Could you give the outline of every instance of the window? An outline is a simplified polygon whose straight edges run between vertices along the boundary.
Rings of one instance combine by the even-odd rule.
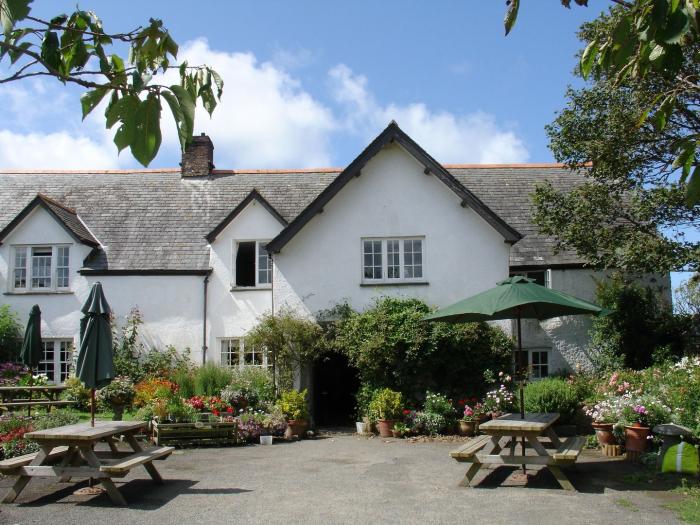
[[[273,363],[268,359],[267,350],[245,345],[244,340],[237,338],[225,338],[221,340],[221,365],[236,368],[243,368],[252,366],[259,367],[270,367]]]
[[[424,277],[424,238],[388,238],[384,239],[362,239],[363,282],[379,282],[384,283],[414,281],[421,281]]]
[[[235,268],[235,287],[246,287],[267,286],[272,283],[272,261],[265,247],[266,241],[242,241],[236,243]]]
[[[545,270],[527,271],[517,272],[513,272],[509,275],[513,276],[520,275],[534,280],[536,284],[547,287],[547,288],[551,288],[551,270],[547,269]]]
[[[69,246],[14,246],[13,290],[36,291],[48,291],[69,288]]]
[[[531,379],[537,379],[544,378],[549,376],[549,349],[543,348],[538,348],[536,349],[523,350],[522,355],[522,361],[524,365],[528,367],[528,374]],[[517,369],[519,365],[519,352],[514,352],[515,368]]]
[[[72,363],[73,347],[72,340],[68,339],[61,340],[57,339],[43,339],[43,357],[38,366],[38,373],[45,374],[50,382],[58,384],[65,382],[69,375]]]

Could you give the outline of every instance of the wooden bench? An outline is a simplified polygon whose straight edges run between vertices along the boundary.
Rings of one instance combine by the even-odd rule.
[[[22,467],[29,465],[36,457],[37,453],[32,453],[0,461],[0,471],[4,474],[11,473]],[[60,446],[53,449],[47,457],[47,461],[59,458],[63,456],[68,452],[69,448],[68,446]]]
[[[554,465],[555,464],[567,464],[576,462],[578,457],[586,443],[586,438],[582,436],[574,436],[568,438],[552,455]]]
[[[24,400],[20,401],[5,402],[0,403],[0,410],[8,410],[12,408],[17,408],[37,406],[44,406],[50,408],[54,406],[67,406],[72,405],[76,402],[67,400],[38,400],[34,401],[30,400]]]
[[[175,450],[174,447],[164,446],[144,450],[134,453],[109,464],[100,466],[100,471],[107,473],[114,476],[122,476],[127,474],[132,468],[149,463],[154,460],[164,459],[170,455]]]
[[[487,435],[483,435],[474,438],[459,448],[450,452],[450,456],[459,461],[469,461],[491,441],[491,436]]]

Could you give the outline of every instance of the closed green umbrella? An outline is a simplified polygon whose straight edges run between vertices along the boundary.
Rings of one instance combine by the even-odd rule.
[[[104,296],[101,283],[97,281],[93,286],[89,296],[81,310],[84,315],[80,323],[80,348],[77,361],[77,376],[91,391],[91,420],[94,427],[95,399],[95,389],[104,387],[111,382],[114,377],[114,371],[112,351],[112,334],[110,322],[110,316],[111,310]]]
[[[35,304],[32,308],[30,312],[25,334],[20,353],[20,362],[32,369],[37,367],[43,357],[43,347],[41,337],[41,312],[39,306]]]
[[[511,319],[517,319],[518,345],[518,367],[521,374],[523,370],[522,351],[521,319],[531,319],[544,320],[555,317],[584,314],[593,315],[608,315],[609,311],[599,306],[565,293],[536,284],[534,280],[521,276],[515,276],[497,283],[497,286],[427,315],[422,319],[429,321],[451,322],[455,323]],[[520,416],[524,419],[523,377],[519,383]]]

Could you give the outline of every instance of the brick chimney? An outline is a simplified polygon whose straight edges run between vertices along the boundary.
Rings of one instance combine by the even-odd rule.
[[[182,156],[181,169],[181,173],[182,177],[202,177],[209,176],[214,167],[213,160],[213,153],[214,147],[212,141],[204,132],[199,136],[194,136],[192,141]]]

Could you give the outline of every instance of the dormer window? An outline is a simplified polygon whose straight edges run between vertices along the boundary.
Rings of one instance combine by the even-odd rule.
[[[53,291],[69,289],[69,246],[61,245],[42,245],[40,246],[14,246],[13,271],[13,291]]]
[[[235,278],[234,287],[237,288],[269,287],[272,282],[272,261],[265,247],[267,241],[239,241],[235,243],[235,258],[234,262]]]

